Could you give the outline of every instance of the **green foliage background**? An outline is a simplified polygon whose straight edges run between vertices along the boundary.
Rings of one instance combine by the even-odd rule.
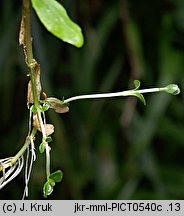
[[[170,83],[177,83],[181,89],[181,95],[173,96],[162,93],[151,95],[146,95],[147,104],[146,108],[135,98],[129,98],[75,102],[70,104],[70,112],[62,115],[56,114],[52,110],[48,112],[48,120],[55,125],[55,132],[53,138],[51,156],[53,170],[60,169],[64,172],[63,182],[55,186],[55,190],[49,199],[184,199],[184,90],[184,2],[180,0],[139,0],[82,0],[78,1],[62,0],[61,2],[65,7],[72,18],[82,27],[86,42],[82,48],[78,49],[60,41],[49,33],[41,24],[33,11],[33,35],[34,53],[41,66],[41,76],[44,89],[48,95],[60,98],[89,93],[117,91],[131,88],[134,79],[139,79],[144,87],[164,86]],[[0,2],[0,111],[0,146],[0,158],[14,155],[22,145],[27,134],[29,114],[26,105],[26,95],[28,79],[25,66],[22,49],[18,44],[18,37],[21,14],[21,1],[4,0]],[[30,199],[42,199],[42,189],[45,178],[44,156],[37,151],[37,159],[34,165],[30,185]],[[19,176],[7,186],[0,191],[0,199],[21,199],[24,187],[24,171]],[[36,147],[38,151],[39,142]]]

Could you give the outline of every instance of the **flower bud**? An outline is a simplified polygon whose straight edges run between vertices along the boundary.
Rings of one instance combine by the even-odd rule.
[[[164,92],[174,95],[176,95],[180,93],[180,87],[179,89],[178,85],[174,84],[170,84],[166,86],[164,90]]]

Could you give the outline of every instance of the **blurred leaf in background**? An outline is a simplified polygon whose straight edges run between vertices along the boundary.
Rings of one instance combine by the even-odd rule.
[[[33,11],[33,41],[35,55],[41,65],[43,87],[50,97],[64,98],[85,93],[105,92],[125,90],[133,87],[133,80],[140,79],[143,87],[149,87],[164,86],[170,83],[177,83],[181,89],[180,95],[174,97],[163,93],[144,96],[148,106],[144,107],[136,98],[128,98],[88,101],[81,101],[70,104],[70,112],[60,115],[49,109],[48,119],[55,127],[55,132],[53,138],[51,159],[54,170],[61,169],[64,174],[63,181],[55,186],[56,190],[49,198],[54,199],[184,199],[184,159],[183,155],[184,149],[184,78],[183,74],[184,62],[184,4],[182,0],[141,1],[119,0],[87,0],[76,1],[66,0],[61,1],[67,10],[70,17],[81,26],[85,37],[85,43],[83,47],[78,49],[62,42],[50,34],[41,24]],[[26,106],[26,92],[28,80],[23,58],[22,50],[18,44],[18,35],[21,16],[21,1],[0,1],[0,66],[1,128],[0,132],[1,146],[0,157],[14,155],[21,146],[27,133],[29,115]],[[44,182],[44,157],[39,152],[39,143],[37,143],[37,159],[34,165],[30,185],[30,199],[42,199],[42,186]],[[0,192],[0,199],[22,199],[24,184],[24,178],[23,173]]]

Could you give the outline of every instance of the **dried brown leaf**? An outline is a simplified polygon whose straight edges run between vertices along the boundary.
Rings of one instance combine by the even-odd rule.
[[[27,104],[29,107],[29,104],[33,104],[34,103],[32,89],[32,85],[30,80],[28,84],[27,97]]]
[[[54,126],[51,124],[45,124],[44,127],[45,127],[46,135],[47,136],[52,135],[50,134],[54,133]]]
[[[24,45],[24,18],[22,17],[20,26],[19,37],[19,45]]]
[[[64,105],[55,105],[54,107],[50,107],[52,108],[56,111],[54,112],[60,113],[64,113],[69,112],[69,107]]]
[[[40,100],[41,87],[40,76],[40,66],[38,63],[36,66],[37,68],[35,74],[35,82],[37,93],[38,100]],[[33,94],[32,85],[31,81],[29,81],[28,85],[27,98],[27,102],[28,106],[29,104],[33,104],[34,102]]]
[[[34,113],[33,118],[33,125],[37,130],[41,131],[41,129],[40,124],[36,113],[35,115]]]
[[[62,101],[58,99],[53,97],[49,97],[48,99],[47,97],[45,101],[49,103],[50,104],[50,108],[54,109],[56,111],[54,112],[61,113],[65,113],[69,111],[69,109],[68,104],[66,104]]]
[[[47,136],[51,135],[54,131],[54,126],[51,124],[44,124],[45,132],[46,132],[46,136]],[[33,126],[38,130],[41,132],[42,132],[42,130],[38,119],[37,114],[34,114],[33,117]]]

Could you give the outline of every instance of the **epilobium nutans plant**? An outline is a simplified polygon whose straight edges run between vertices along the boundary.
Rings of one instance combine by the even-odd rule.
[[[126,96],[136,96],[146,105],[143,93],[160,92],[165,92],[174,95],[179,94],[180,90],[176,84],[170,84],[165,87],[160,88],[140,89],[140,82],[137,80],[134,81],[135,89],[112,93],[106,93],[83,95],[72,97],[68,99],[60,99],[52,97],[48,97],[42,90],[42,85],[40,81],[40,65],[35,59],[33,54],[32,45],[31,22],[31,11],[33,7],[40,20],[47,29],[50,32],[55,36],[64,41],[79,48],[83,45],[83,35],[80,27],[70,19],[66,11],[62,5],[55,0],[23,0],[22,18],[20,27],[19,42],[23,48],[25,60],[30,78],[28,85],[27,100],[27,105],[29,112],[29,130],[23,146],[15,156],[3,159],[0,159],[0,170],[1,174],[0,179],[0,189],[2,188],[19,174],[25,163],[25,187],[23,195],[23,198],[28,196],[28,185],[31,173],[33,163],[36,159],[36,155],[34,143],[35,143],[37,133],[40,132],[42,135],[42,141],[39,146],[39,150],[41,154],[45,153],[46,161],[46,180],[43,186],[43,196],[46,197],[51,194],[56,183],[60,182],[63,178],[63,174],[61,170],[51,172],[50,163],[50,153],[51,149],[49,145],[52,140],[51,136],[54,132],[54,125],[46,123],[46,113],[49,109],[53,109],[58,113],[64,113],[69,111],[69,103],[70,103],[76,100],[102,98]]]

